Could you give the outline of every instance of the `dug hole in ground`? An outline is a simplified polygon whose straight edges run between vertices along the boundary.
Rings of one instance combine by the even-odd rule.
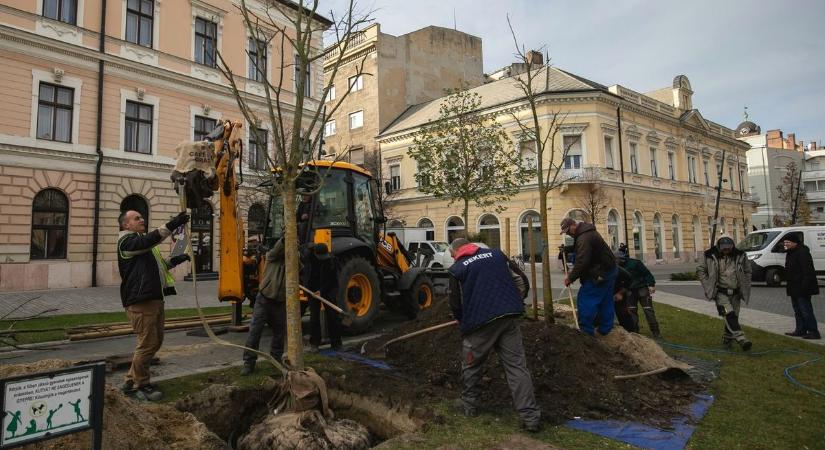
[[[301,384],[292,390],[306,394],[305,400],[317,408],[304,412],[271,414],[281,383],[275,379],[251,389],[231,385],[231,379],[212,378],[212,384],[172,405],[139,403],[127,398],[114,387],[107,385],[104,417],[103,448],[155,449],[216,449],[235,448],[244,449],[299,448],[360,449],[373,447],[419,430],[425,423],[441,421],[432,406],[457,397],[461,389],[460,358],[461,338],[457,327],[448,327],[388,346],[384,360],[392,369],[335,359],[319,364],[318,371],[326,387],[326,402],[330,409],[325,415],[322,396]],[[653,340],[616,328],[607,337],[593,338],[566,325],[529,320],[522,321],[525,350],[544,422],[556,425],[577,417],[584,419],[612,419],[645,423],[662,428],[669,428],[672,418],[683,414],[704,386],[684,374],[689,367],[668,357]],[[491,355],[482,384],[486,401],[481,412],[515,415],[507,382],[495,355]],[[367,346],[376,350],[386,340],[451,320],[446,300],[440,299],[415,320],[402,324]],[[70,366],[71,361],[47,360],[27,365],[11,365],[0,367],[0,378]],[[81,433],[22,448],[87,449],[91,445],[88,433]],[[666,373],[616,380],[617,375],[637,374],[670,367]]]

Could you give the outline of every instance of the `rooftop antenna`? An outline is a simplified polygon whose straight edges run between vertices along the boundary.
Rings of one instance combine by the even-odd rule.
[[[458,31],[457,30],[456,13],[455,7],[454,9],[454,15],[453,13],[454,19],[454,30]]]

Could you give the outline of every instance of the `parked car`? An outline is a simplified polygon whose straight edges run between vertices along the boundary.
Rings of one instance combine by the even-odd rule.
[[[449,252],[449,246],[446,242],[440,241],[412,241],[407,244],[407,248],[410,254],[412,254],[414,259],[417,259],[419,254],[425,259],[429,259],[427,266],[429,268],[448,268],[452,265],[454,261]]]
[[[737,245],[740,250],[745,251],[751,264],[753,281],[765,281],[768,286],[779,286],[785,279],[784,267],[785,261],[785,251],[782,243],[785,236],[794,233],[799,235],[802,243],[810,248],[817,276],[825,274],[825,226],[793,226],[789,227],[763,229],[749,233],[746,238]]]

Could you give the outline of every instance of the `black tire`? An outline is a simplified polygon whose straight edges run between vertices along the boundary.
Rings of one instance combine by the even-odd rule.
[[[420,310],[431,307],[434,295],[434,291],[432,282],[428,276],[421,274],[415,281],[409,290],[404,291],[403,296],[403,304],[401,312],[409,319],[415,319]]]
[[[765,278],[767,286],[774,287],[780,286],[784,278],[783,274],[781,269],[777,268],[771,268],[766,270]]]
[[[365,258],[354,256],[343,261],[338,274],[339,291],[338,304],[343,310],[348,311],[352,314],[352,324],[348,327],[341,326],[350,334],[359,334],[368,330],[380,311],[381,299],[380,285],[377,274],[373,266]],[[366,299],[363,295],[368,295],[369,299],[365,305]]]

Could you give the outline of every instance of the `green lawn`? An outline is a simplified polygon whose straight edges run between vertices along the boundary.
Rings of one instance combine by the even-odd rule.
[[[81,314],[58,315],[16,322],[12,328],[16,330],[37,329],[64,329],[82,325],[105,324],[110,323],[127,322],[126,312],[111,312],[109,313]],[[16,341],[10,341],[7,337],[2,340],[21,344],[37,343],[62,340],[66,338],[64,330],[58,330],[34,333],[18,333]],[[172,318],[192,316],[197,316],[196,308],[187,308],[185,309],[167,309],[165,313],[167,318]],[[231,312],[231,306],[207,307],[202,309],[205,315]],[[0,330],[7,330],[12,325],[12,321],[2,320],[0,324]],[[248,307],[244,307],[244,312],[252,312]]]

